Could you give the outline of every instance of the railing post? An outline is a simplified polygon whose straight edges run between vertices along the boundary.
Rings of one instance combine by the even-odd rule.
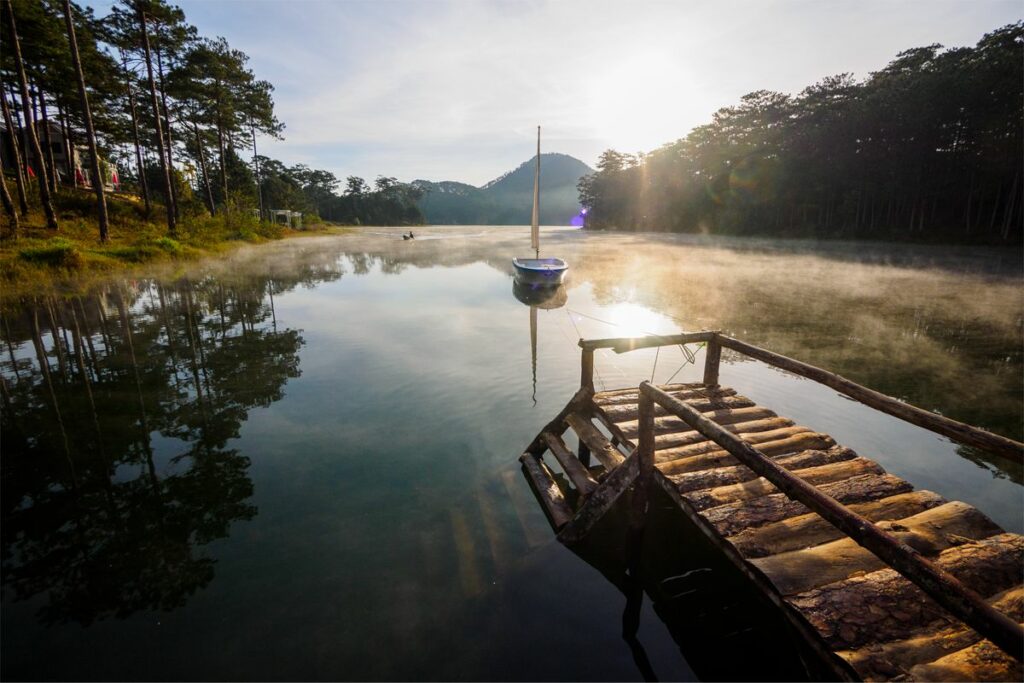
[[[581,388],[587,388],[593,391],[594,387],[593,379],[594,369],[594,351],[591,349],[583,349],[581,356]]]
[[[638,403],[638,442],[636,455],[638,459],[639,473],[633,496],[633,514],[632,525],[635,530],[643,527],[648,508],[649,491],[654,468],[655,441],[654,428],[654,416],[655,410],[654,403],[649,393],[650,385],[645,381],[639,386]]]
[[[721,352],[721,345],[717,334],[706,343],[706,351],[703,383],[708,386],[717,386],[719,383],[719,371]]]

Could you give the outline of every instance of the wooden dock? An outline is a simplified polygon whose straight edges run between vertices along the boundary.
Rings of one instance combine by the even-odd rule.
[[[627,491],[633,527],[642,529],[650,487],[659,485],[697,527],[778,606],[838,678],[856,680],[1023,680],[1021,660],[1024,649],[1024,537],[1005,532],[976,508],[921,490],[809,426],[801,426],[717,383],[721,350],[727,348],[827,385],[864,404],[965,443],[1020,461],[1024,456],[1024,445],[897,401],[828,372],[713,332],[633,339],[583,340],[581,388],[563,410],[542,429],[520,458],[524,472],[561,542],[578,543]],[[620,353],[631,349],[698,342],[707,344],[704,382],[593,391],[594,351],[607,347]],[[561,437],[570,429],[579,437],[580,451],[574,454]]]

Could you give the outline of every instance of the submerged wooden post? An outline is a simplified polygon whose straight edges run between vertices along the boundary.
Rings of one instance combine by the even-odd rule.
[[[593,380],[594,368],[594,350],[583,348],[581,356],[581,388],[589,388],[592,392],[594,388]]]
[[[705,352],[706,351],[703,383],[708,386],[717,386],[719,383],[719,371],[721,352],[721,347],[718,336],[714,335],[706,344]]]
[[[642,388],[649,383],[643,382],[638,398],[638,438],[637,455],[639,462],[639,473],[634,491],[632,528],[637,529],[643,527],[648,507],[648,497],[654,469],[655,447],[655,436],[654,429],[655,407],[652,399]]]

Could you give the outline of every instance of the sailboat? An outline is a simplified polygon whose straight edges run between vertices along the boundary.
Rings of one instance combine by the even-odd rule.
[[[537,147],[531,227],[531,246],[535,251],[535,258],[513,258],[513,265],[517,279],[522,282],[537,285],[546,285],[555,286],[562,283],[569,267],[563,259],[551,257],[543,258],[539,257],[539,188],[540,166],[540,125],[537,129]]]

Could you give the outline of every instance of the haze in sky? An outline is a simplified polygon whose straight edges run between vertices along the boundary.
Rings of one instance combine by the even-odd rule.
[[[274,84],[277,116],[286,124],[283,141],[259,139],[261,154],[334,172],[337,176],[357,175],[371,179],[382,173],[407,181],[419,178],[482,184],[532,156],[536,124],[544,127],[543,151],[564,152],[593,165],[601,151],[609,147],[627,152],[648,151],[681,137],[751,90],[768,89],[794,94],[825,76],[850,71],[859,79],[884,66],[901,50],[939,42],[946,47],[972,45],[985,33],[1024,16],[1019,0],[960,0],[892,1],[768,0],[688,2],[452,1],[176,0],[202,36],[221,36],[250,55],[253,72]],[[109,11],[110,0],[92,1],[99,16]]]

